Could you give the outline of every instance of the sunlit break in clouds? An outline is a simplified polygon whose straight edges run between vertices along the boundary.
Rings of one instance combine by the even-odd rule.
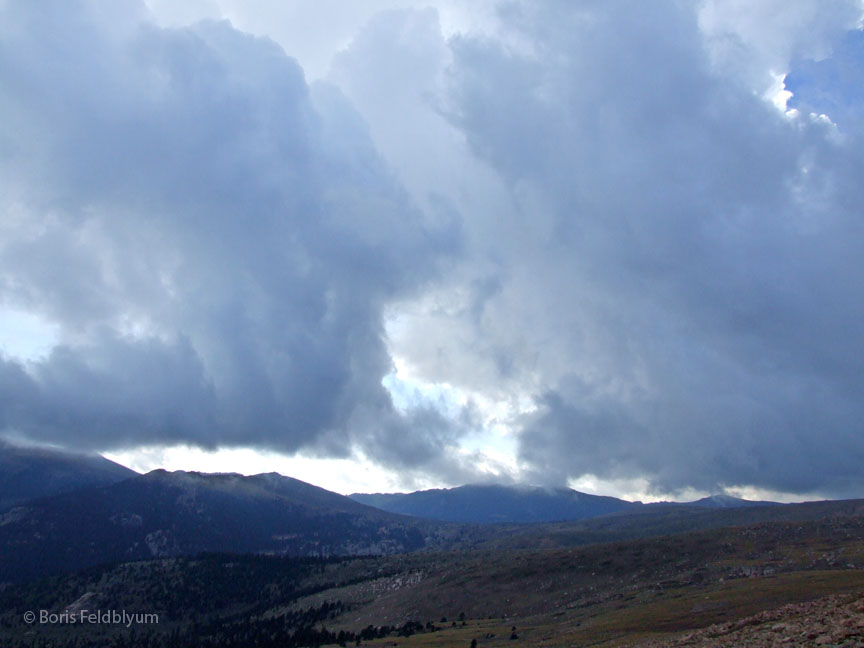
[[[0,1],[0,434],[26,441],[102,452],[143,470],[158,467],[255,472],[277,469],[342,492],[495,482],[561,485],[648,499],[724,491],[791,498],[864,494],[864,119],[864,37],[860,2],[477,2],[248,2]]]

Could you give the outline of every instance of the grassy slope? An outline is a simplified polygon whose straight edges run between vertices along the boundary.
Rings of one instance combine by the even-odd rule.
[[[753,614],[762,610],[833,593],[864,590],[864,526],[859,518],[841,518],[817,522],[768,524],[566,550],[498,551],[443,556],[426,570],[415,564],[421,582],[401,587],[396,579],[382,579],[376,592],[359,585],[340,590],[340,599],[352,602],[355,608],[340,621],[346,626],[400,622],[407,618],[438,621],[445,616],[450,624],[464,611],[468,625],[399,640],[406,645],[468,645],[473,637],[482,645],[508,640],[514,624],[523,645],[589,645],[626,642],[654,634],[694,628]]]
[[[576,609],[559,614],[487,619],[467,619],[465,626],[447,627],[436,633],[426,633],[399,639],[399,645],[407,647],[466,647],[476,638],[479,646],[623,646],[651,638],[661,638],[683,631],[742,618],[789,603],[807,601],[831,594],[864,591],[864,573],[847,571],[813,571],[729,582],[696,589],[685,587],[667,590],[664,594],[605,604],[589,609]],[[392,646],[392,639],[369,642],[370,646]],[[513,626],[519,641],[509,640]]]
[[[159,630],[190,623],[190,601],[200,607],[193,616],[210,621],[232,618],[268,619],[289,611],[309,609],[338,600],[349,606],[347,612],[326,621],[327,628],[357,631],[369,625],[400,625],[408,621],[433,622],[441,631],[363,642],[379,645],[467,647],[474,637],[483,645],[617,645],[652,636],[739,618],[767,609],[828,594],[864,590],[864,518],[845,516],[813,521],[776,522],[583,547],[542,549],[490,549],[481,551],[404,555],[297,566],[291,562],[272,558],[242,559],[218,556],[215,563],[182,559],[100,568],[8,591],[1,604],[0,639],[21,637],[20,613],[35,606],[59,609],[91,591],[93,608],[166,609]],[[518,643],[509,641],[512,626],[517,627]]]
[[[519,549],[568,547],[682,533],[767,522],[800,522],[829,517],[864,516],[864,500],[843,500],[839,501],[823,501],[789,505],[727,509],[707,509],[691,507],[647,508],[641,511],[617,513],[583,521],[537,525],[501,527],[500,532],[489,539],[483,546],[499,549]]]

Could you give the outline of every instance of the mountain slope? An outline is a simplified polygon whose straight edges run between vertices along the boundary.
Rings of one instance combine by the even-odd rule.
[[[525,523],[579,520],[622,511],[641,509],[643,505],[611,497],[595,496],[564,488],[554,489],[492,485],[468,485],[450,489],[436,489],[403,494],[353,494],[348,496],[357,501],[390,512],[443,521],[469,523]]]
[[[790,523],[816,520],[824,518],[864,517],[864,500],[822,501],[771,506],[751,506],[727,508],[698,507],[686,505],[646,505],[639,509],[583,520],[511,527],[505,532],[492,537],[483,544],[484,548],[497,549],[561,548],[615,542],[737,526],[779,522]]]
[[[738,629],[756,627],[766,639],[792,637],[785,645],[848,645],[859,645],[864,627],[841,616],[826,617],[824,607],[792,628],[774,627],[778,621],[792,621],[785,612],[767,612],[790,603],[798,605],[828,595],[856,593],[856,612],[864,612],[860,599],[864,576],[864,520],[858,515],[789,523],[767,523],[571,549],[428,553],[348,559],[287,559],[279,557],[212,554],[104,566],[0,589],[0,643],[6,648],[101,646],[105,648],[196,646],[206,647],[344,645],[398,645],[404,648],[469,645],[475,639],[481,646],[616,646],[687,630],[673,645],[693,645],[691,633],[712,624],[722,623],[701,634],[699,645],[779,645],[778,641],[753,642],[754,636],[736,636]],[[91,624],[26,624],[25,612],[44,609],[57,613],[87,609],[158,613],[158,623],[133,622],[132,627]],[[798,514],[817,512],[807,505]]]
[[[16,446],[0,439],[0,511],[29,500],[73,491],[80,488],[107,485],[137,476],[138,473],[98,455],[88,455],[43,448]]]
[[[33,501],[0,515],[0,582],[25,579],[46,573],[75,569],[106,562],[193,554],[203,551],[221,551],[302,555],[382,554],[415,550],[426,546],[428,534],[436,534],[436,524],[382,512],[344,497],[293,479],[273,474],[245,477],[234,474],[171,473],[159,470],[118,483]]]

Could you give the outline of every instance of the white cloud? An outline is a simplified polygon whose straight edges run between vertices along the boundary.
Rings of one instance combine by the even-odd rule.
[[[357,492],[391,492],[400,488],[402,484],[397,474],[382,471],[377,464],[361,456],[344,459],[317,458],[299,455],[287,456],[278,453],[244,448],[209,450],[183,445],[174,446],[144,447],[104,454],[107,458],[141,472],[157,469],[208,472],[234,472],[246,475],[276,472],[346,495]]]
[[[43,360],[55,346],[57,339],[57,326],[28,311],[4,308],[0,312],[0,351],[5,356],[27,362]]]
[[[849,0],[827,3],[816,0],[797,0],[793,2],[774,0],[751,2],[744,0],[704,0],[699,11],[699,23],[706,37],[706,43],[714,61],[726,73],[752,85],[754,91],[763,92],[777,75],[785,75],[794,61],[801,59],[822,59],[831,55],[833,46],[843,34],[861,23],[862,6],[858,0]]]

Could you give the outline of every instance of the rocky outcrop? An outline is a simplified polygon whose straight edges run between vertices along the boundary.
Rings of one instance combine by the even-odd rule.
[[[714,625],[667,640],[655,640],[637,644],[638,648],[672,648],[683,647],[706,648],[738,648],[744,646],[755,648],[782,646],[842,646],[846,648],[864,648],[864,595],[853,596],[832,596],[805,603],[792,604],[735,621]]]

